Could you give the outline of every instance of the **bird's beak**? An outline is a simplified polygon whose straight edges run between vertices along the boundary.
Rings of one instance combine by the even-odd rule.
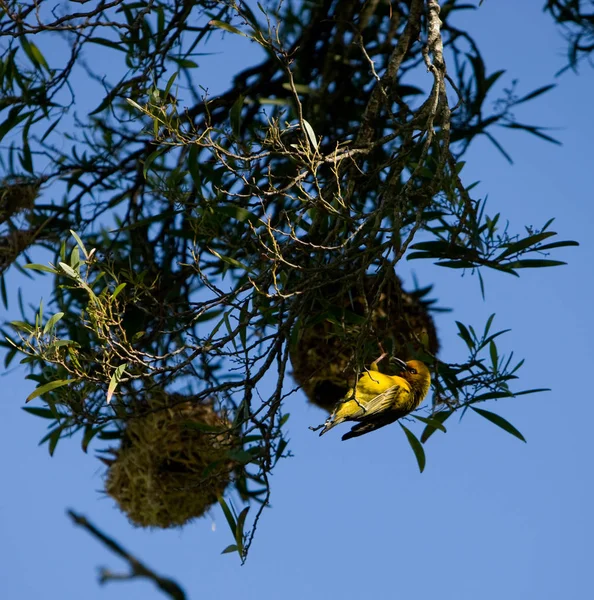
[[[408,368],[406,362],[396,357],[390,357],[389,361],[395,363],[405,370],[409,369]]]

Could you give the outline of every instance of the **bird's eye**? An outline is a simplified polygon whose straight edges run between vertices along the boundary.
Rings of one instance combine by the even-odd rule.
[[[417,374],[417,370],[413,368],[409,368],[409,372],[412,374]]]

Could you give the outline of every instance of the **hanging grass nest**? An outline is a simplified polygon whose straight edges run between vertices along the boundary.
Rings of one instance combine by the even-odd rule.
[[[293,368],[293,378],[303,389],[310,402],[330,412],[353,384],[357,369],[378,357],[380,345],[391,355],[404,359],[416,358],[428,360],[439,351],[439,345],[435,325],[429,312],[432,301],[425,298],[431,287],[406,293],[402,288],[400,279],[394,275],[388,278],[377,275],[366,275],[362,283],[342,290],[338,285],[328,286],[323,292],[323,299],[316,299],[308,313],[312,317],[299,320],[297,332],[290,349],[290,357]],[[381,371],[389,366],[388,360],[379,364]]]
[[[37,196],[38,196],[40,187],[40,181],[24,177],[16,177],[11,179],[5,179],[0,182],[0,223],[5,221],[14,215],[22,211],[31,209]]]
[[[19,254],[28,248],[35,240],[36,230],[13,230],[4,235],[0,235],[0,275],[11,266],[17,258]]]
[[[167,528],[181,526],[192,519],[202,516],[224,491],[229,484],[236,464],[229,458],[230,451],[237,446],[237,437],[228,430],[231,424],[226,418],[217,413],[211,404],[199,404],[180,394],[163,394],[148,401],[144,414],[127,422],[121,445],[108,469],[105,490],[117,503],[133,524],[143,527]]]

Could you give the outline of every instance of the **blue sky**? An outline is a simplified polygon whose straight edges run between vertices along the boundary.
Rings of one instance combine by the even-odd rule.
[[[127,567],[65,516],[66,507],[82,513],[157,571],[178,581],[192,599],[265,598],[405,598],[454,600],[585,597],[590,589],[593,488],[591,480],[591,427],[594,417],[589,378],[594,352],[591,345],[594,248],[592,237],[592,161],[594,72],[585,66],[578,76],[566,72],[555,90],[515,111],[520,121],[553,126],[562,148],[516,132],[497,132],[516,163],[511,167],[487,141],[476,141],[466,157],[465,182],[480,180],[479,195],[488,194],[493,212],[501,211],[519,231],[523,224],[540,225],[555,215],[554,229],[564,239],[577,239],[582,246],[560,250],[554,257],[568,261],[569,266],[523,272],[521,278],[486,272],[487,296],[482,301],[477,279],[417,261],[405,265],[424,283],[433,282],[440,303],[455,310],[437,317],[443,360],[457,360],[465,350],[456,334],[455,319],[481,326],[492,311],[497,313],[495,325],[513,330],[502,338],[500,348],[526,358],[519,387],[552,387],[552,392],[484,405],[510,420],[529,440],[525,445],[478,416],[469,413],[460,424],[451,419],[446,436],[437,432],[426,446],[427,468],[421,475],[400,428],[393,426],[343,444],[336,430],[320,439],[306,428],[323,420],[323,413],[307,404],[299,392],[287,401],[293,457],[279,464],[273,476],[272,507],[265,512],[247,564],[241,568],[236,555],[219,555],[232,539],[220,510],[182,530],[149,532],[132,528],[101,490],[103,466],[91,455],[81,454],[77,440],[61,442],[53,459],[37,443],[44,433],[44,421],[25,414],[20,407],[33,386],[19,369],[1,375],[3,398],[0,404],[0,454],[3,458],[3,492],[0,496],[0,593],[7,598],[35,598],[136,600],[162,597],[152,584],[139,581],[98,587],[94,577],[99,564],[117,570]],[[521,94],[548,83],[565,61],[565,44],[538,1],[487,0],[481,9],[463,16],[477,38],[489,70],[508,69],[504,85],[519,77]],[[216,90],[248,51],[249,43],[239,38],[205,65],[204,78]],[[40,289],[13,275],[10,286],[23,285],[24,295],[35,304]]]

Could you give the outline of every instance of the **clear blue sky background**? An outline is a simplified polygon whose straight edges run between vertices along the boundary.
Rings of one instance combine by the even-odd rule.
[[[145,531],[133,528],[100,492],[103,468],[91,454],[83,455],[76,440],[61,442],[53,459],[37,443],[44,433],[45,422],[22,412],[21,405],[33,386],[19,369],[1,375],[0,452],[2,459],[2,492],[0,496],[0,597],[28,600],[37,598],[136,600],[162,597],[152,584],[139,581],[97,586],[96,567],[125,568],[123,563],[65,517],[67,506],[84,514],[158,572],[176,579],[192,599],[313,598],[397,598],[473,600],[587,598],[591,593],[593,499],[591,434],[594,412],[590,382],[594,355],[591,342],[594,247],[591,234],[594,223],[592,168],[594,72],[585,66],[578,76],[566,72],[557,89],[515,112],[524,122],[554,126],[562,148],[516,132],[498,133],[516,163],[511,167],[487,141],[476,141],[466,158],[465,181],[481,180],[480,195],[488,194],[493,212],[502,211],[519,230],[522,224],[542,225],[550,216],[557,216],[554,228],[565,239],[577,239],[582,247],[561,250],[554,258],[569,260],[569,266],[523,273],[521,279],[486,272],[487,298],[482,302],[477,279],[416,261],[410,264],[422,283],[433,282],[441,304],[456,309],[438,318],[443,360],[453,361],[464,355],[463,342],[456,337],[455,319],[482,325],[490,313],[497,312],[496,325],[514,330],[501,339],[501,348],[528,359],[521,373],[520,387],[552,387],[552,392],[484,405],[512,421],[529,440],[526,445],[472,413],[459,424],[452,419],[446,436],[437,432],[426,446],[428,465],[421,475],[400,428],[393,426],[345,444],[335,431],[321,439],[306,428],[324,417],[298,393],[289,399],[291,449],[296,456],[280,463],[273,477],[272,508],[266,511],[246,566],[240,567],[236,555],[219,555],[232,539],[220,510],[180,531]],[[474,33],[490,71],[505,67],[509,78],[520,78],[520,94],[550,82],[565,60],[565,44],[549,16],[542,13],[543,0],[486,0],[482,8],[463,17]],[[199,81],[215,90],[225,86],[239,59],[249,58],[249,42],[228,35],[227,53],[205,58]],[[40,289],[12,275],[11,286],[24,285],[25,296],[35,304]]]

